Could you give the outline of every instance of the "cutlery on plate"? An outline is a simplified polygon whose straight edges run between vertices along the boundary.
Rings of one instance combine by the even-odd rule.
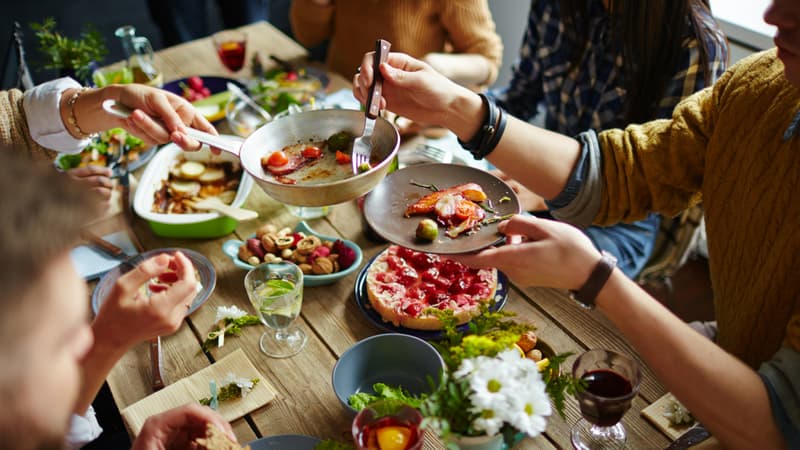
[[[375,123],[380,111],[380,102],[382,94],[382,87],[383,79],[379,69],[380,64],[387,60],[391,44],[387,41],[379,38],[376,42],[375,53],[373,63],[373,79],[368,94],[365,113],[365,123],[364,130],[361,136],[357,137],[354,141],[351,160],[352,164],[352,171],[355,175],[361,172],[360,167],[365,163],[369,165],[371,150],[371,138]]]
[[[219,197],[213,196],[214,197],[199,198],[195,198],[188,202],[194,208],[202,210],[212,210],[242,222],[252,220],[258,217],[258,213],[255,211],[234,207],[223,202]]]
[[[236,85],[228,81],[227,85],[227,89],[231,92],[237,97],[243,101],[252,108],[259,113],[266,122],[270,122],[273,118],[270,113],[265,110],[246,93]]]
[[[682,450],[687,449],[709,438],[711,435],[700,423],[685,432],[669,445],[665,450]]]

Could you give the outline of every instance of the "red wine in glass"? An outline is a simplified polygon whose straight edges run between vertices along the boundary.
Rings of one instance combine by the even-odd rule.
[[[582,415],[587,421],[602,427],[612,426],[619,422],[630,406],[631,399],[629,395],[633,390],[630,381],[618,373],[604,368],[587,372],[580,378],[586,382],[586,390],[578,395]],[[581,394],[591,394],[592,399],[587,395]]]
[[[631,405],[631,401],[637,394],[641,376],[638,363],[631,358],[611,351],[598,349],[585,352],[574,362],[572,372],[574,377],[586,381],[586,389],[577,394],[582,417],[571,429],[571,441],[574,448],[582,450],[624,448],[627,436],[624,427],[620,421]]]
[[[227,68],[233,72],[239,71],[245,65],[246,45],[247,38],[245,33],[237,30],[226,30],[217,33],[212,36],[212,40],[218,55],[221,61]]]
[[[238,71],[243,67],[245,59],[246,43],[243,41],[239,42],[233,41],[222,42],[218,48],[218,54],[223,64],[230,70],[234,72]]]

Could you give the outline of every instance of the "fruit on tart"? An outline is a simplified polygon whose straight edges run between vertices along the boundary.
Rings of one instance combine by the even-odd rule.
[[[465,323],[480,313],[480,305],[494,299],[498,283],[497,269],[470,269],[462,264],[442,256],[419,252],[395,245],[392,245],[377,257],[368,269],[366,284],[370,304],[386,322],[390,322],[395,325],[418,330],[441,330],[442,324],[436,315],[427,310],[431,308],[452,310],[459,323]]]

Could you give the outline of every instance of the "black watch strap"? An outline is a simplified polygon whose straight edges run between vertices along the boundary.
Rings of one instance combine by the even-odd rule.
[[[571,290],[570,295],[578,304],[587,309],[593,309],[595,306],[595,300],[599,292],[605,284],[616,266],[617,262],[616,256],[604,250],[601,253],[601,258],[593,270],[588,279],[578,291]]]

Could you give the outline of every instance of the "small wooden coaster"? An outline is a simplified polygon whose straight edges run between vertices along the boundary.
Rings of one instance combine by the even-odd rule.
[[[668,418],[663,415],[673,398],[672,394],[668,393],[663,396],[642,410],[641,414],[647,419],[669,438],[674,440],[685,432],[690,428],[697,422],[689,424],[676,426],[671,424]]]

